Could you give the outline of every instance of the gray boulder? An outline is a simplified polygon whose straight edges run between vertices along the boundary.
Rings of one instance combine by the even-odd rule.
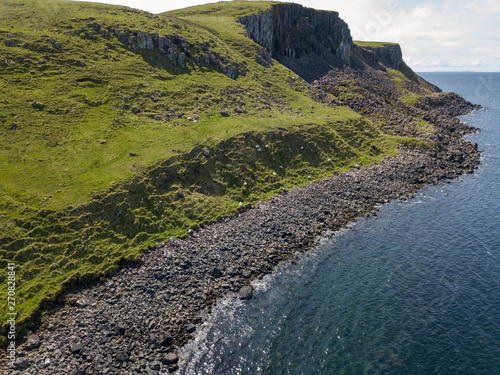
[[[30,363],[28,359],[24,358],[20,358],[16,360],[15,365],[16,369],[23,370],[27,369],[30,365]]]
[[[243,286],[240,290],[238,294],[239,298],[242,300],[250,300],[253,296],[253,292],[251,287],[249,286]]]
[[[30,350],[35,349],[39,347],[41,343],[41,341],[38,335],[34,334],[33,334],[28,337],[25,348],[28,350]]]
[[[168,353],[162,360],[163,364],[167,365],[177,363],[179,358],[178,359],[178,355],[176,353],[170,352],[172,353]]]
[[[69,345],[70,351],[74,354],[75,354],[79,353],[82,349],[82,345],[80,342],[76,341],[70,341]]]
[[[77,306],[75,307],[82,308],[88,306],[91,302],[88,298],[84,296],[84,297],[76,301],[75,305]]]

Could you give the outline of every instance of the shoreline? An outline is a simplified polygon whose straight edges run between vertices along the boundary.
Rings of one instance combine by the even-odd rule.
[[[160,246],[145,255],[138,265],[129,264],[120,269],[115,275],[84,290],[67,296],[68,305],[43,318],[43,324],[18,349],[19,370],[11,374],[127,374],[176,372],[178,356],[174,353],[191,338],[203,316],[228,291],[239,293],[242,298],[250,297],[246,288],[250,281],[272,272],[275,265],[292,257],[296,252],[309,249],[319,234],[325,230],[339,230],[357,217],[368,215],[376,209],[376,205],[412,195],[424,184],[433,184],[474,171],[479,161],[477,146],[466,141],[461,137],[476,130],[458,120],[456,116],[469,114],[478,107],[459,105],[429,112],[439,130],[439,146],[432,150],[402,149],[398,155],[384,158],[380,163],[360,169],[356,169],[286,192],[233,217],[199,229],[188,236]]]

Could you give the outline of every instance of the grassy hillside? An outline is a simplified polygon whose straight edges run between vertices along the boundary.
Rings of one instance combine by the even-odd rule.
[[[268,68],[255,62],[262,48],[247,38],[242,25],[236,23],[234,17],[268,9],[270,2],[234,2],[203,6],[157,15],[117,6],[65,1],[5,0],[0,5],[0,246],[0,266],[5,269],[8,262],[16,262],[18,320],[23,321],[73,283],[100,277],[115,269],[121,260],[137,259],[151,246],[172,236],[183,236],[188,229],[233,213],[281,191],[282,187],[290,188],[351,168],[354,164],[367,165],[397,151],[397,145],[408,140],[380,132],[371,122],[345,107],[332,105],[339,99],[332,94],[322,94],[318,103],[318,92],[285,67],[272,60]],[[168,41],[170,47],[166,51],[151,43],[149,39]],[[6,272],[0,275],[0,294],[6,296]],[[1,320],[5,322],[5,302],[2,298]],[[140,41],[149,47],[138,48]]]

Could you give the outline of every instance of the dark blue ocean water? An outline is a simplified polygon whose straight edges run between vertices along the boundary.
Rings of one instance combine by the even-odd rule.
[[[331,237],[322,238],[314,251],[300,257],[297,263],[280,266],[275,273],[257,284],[253,300],[244,303],[230,297],[222,300],[208,321],[198,331],[197,338],[181,352],[181,374],[493,374],[500,373],[500,73],[423,73],[423,77],[447,91],[453,91],[486,108],[462,119],[482,129],[481,133],[469,137],[483,149],[482,164],[476,173],[440,186],[428,186],[415,197],[405,202],[393,202],[381,207],[377,217],[365,218]]]

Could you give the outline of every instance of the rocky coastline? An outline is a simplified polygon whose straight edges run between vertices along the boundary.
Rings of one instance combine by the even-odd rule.
[[[384,158],[379,164],[351,170],[315,183],[288,191],[235,216],[192,232],[182,239],[172,239],[147,253],[138,264],[126,264],[113,276],[66,296],[65,305],[46,315],[38,326],[32,326],[26,342],[17,348],[16,369],[8,368],[5,356],[0,365],[8,374],[166,374],[178,370],[176,350],[192,337],[203,318],[220,297],[230,293],[236,298],[251,299],[250,281],[271,272],[274,266],[293,257],[296,252],[306,250],[323,230],[338,230],[357,217],[372,214],[377,205],[410,196],[425,184],[442,182],[474,171],[479,161],[478,146],[464,140],[463,136],[476,130],[454,117],[479,108],[452,94],[442,103],[425,104],[429,119],[438,130],[434,147],[430,149],[401,149],[398,155]]]

